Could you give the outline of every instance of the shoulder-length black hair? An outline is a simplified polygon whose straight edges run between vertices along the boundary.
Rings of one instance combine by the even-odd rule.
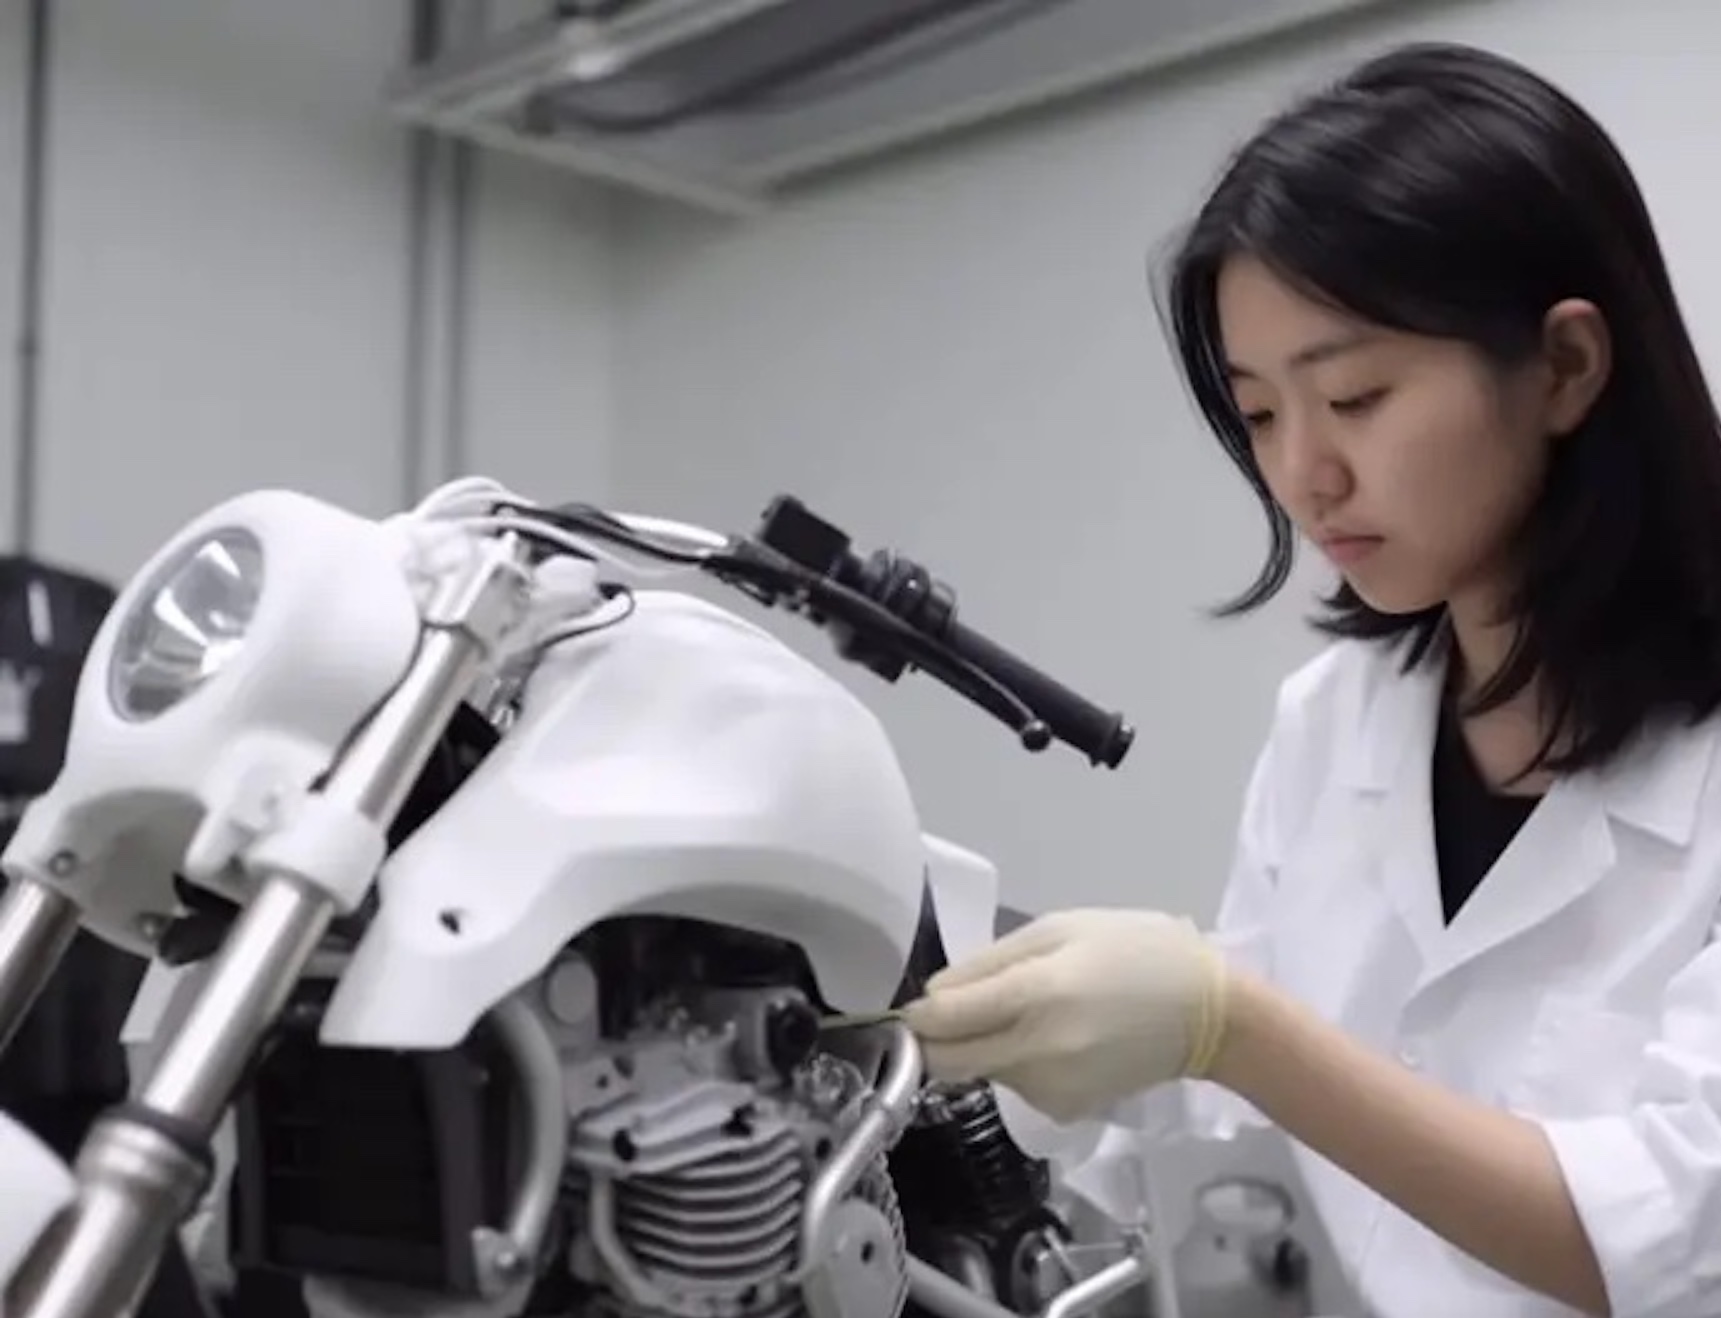
[[[1554,724],[1532,767],[1566,772],[1604,762],[1656,714],[1702,719],[1721,704],[1721,425],[1682,317],[1647,208],[1626,163],[1603,129],[1576,103],[1536,74],[1496,54],[1449,44],[1416,44],[1385,53],[1271,121],[1235,154],[1175,254],[1166,291],[1167,325],[1197,405],[1267,511],[1271,540],[1266,563],[1250,589],[1218,611],[1229,616],[1257,608],[1281,590],[1292,566],[1294,528],[1267,491],[1226,377],[1216,305],[1218,271],[1230,256],[1248,253],[1296,285],[1369,322],[1421,335],[1466,341],[1500,364],[1522,360],[1540,345],[1546,311],[1564,298],[1588,298],[1604,313],[1612,335],[1612,375],[1580,430],[1556,444],[1545,492],[1522,537],[1522,575],[1513,605],[1518,639],[1503,669],[1471,703],[1475,711],[1499,706],[1537,679]],[[1378,613],[1346,585],[1326,599],[1315,624],[1329,634],[1405,642],[1407,670],[1436,652],[1445,634],[1445,607],[1407,615]]]

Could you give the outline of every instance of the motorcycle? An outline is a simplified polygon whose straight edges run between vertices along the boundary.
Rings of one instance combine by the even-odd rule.
[[[1144,1284],[1151,1267],[1142,1247],[1086,1277],[1069,1263],[1048,1160],[1028,1155],[992,1086],[933,1084],[895,1010],[977,935],[955,935],[954,909],[996,891],[990,863],[924,830],[890,740],[866,705],[819,666],[740,614],[652,581],[691,572],[824,628],[840,656],[889,681],[923,671],[1006,723],[1029,751],[1061,741],[1106,768],[1123,761],[1132,729],[958,620],[954,592],[912,560],[881,550],[862,558],[844,533],[789,496],[774,500],[750,536],[580,506],[544,506],[477,477],[443,486],[409,512],[377,521],[291,491],[256,491],[221,503],[175,534],[125,587],[88,650],[60,776],[27,809],[0,860],[11,883],[0,909],[0,1045],[9,1040],[78,928],[149,962],[127,1031],[155,1053],[131,1098],[98,1120],[69,1170],[18,1127],[1,1121],[0,1279],[11,1318],[112,1318],[134,1309],[172,1235],[207,1195],[217,1199],[236,1263],[298,1278],[314,1316],[603,1314],[608,1318],[992,1318],[1031,1313],[1073,1318]],[[219,1181],[211,1143],[225,1127],[237,1150]]]

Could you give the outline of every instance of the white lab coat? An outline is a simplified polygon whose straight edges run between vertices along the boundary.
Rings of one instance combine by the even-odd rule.
[[[1449,1087],[1543,1124],[1599,1257],[1618,1318],[1714,1318],[1721,1313],[1721,948],[1715,940],[1721,897],[1721,721],[1662,729],[1606,770],[1567,777],[1550,792],[1450,926],[1441,911],[1431,819],[1430,768],[1441,682],[1437,672],[1402,675],[1396,652],[1350,641],[1332,647],[1282,685],[1273,727],[1248,789],[1235,864],[1214,936],[1226,949],[1349,1033]],[[1338,1169],[1299,1146],[1300,1169],[1352,1283],[1378,1318],[1552,1318],[1572,1311],[1526,1291],[1460,1253]],[[1212,1086],[1193,1082],[1174,1088],[1185,1121],[1208,1135],[1250,1112]]]

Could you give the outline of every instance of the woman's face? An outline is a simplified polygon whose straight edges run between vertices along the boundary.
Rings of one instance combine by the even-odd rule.
[[[1237,257],[1225,265],[1218,284],[1218,312],[1236,403],[1251,431],[1254,456],[1272,494],[1303,535],[1320,547],[1366,603],[1383,613],[1405,613],[1474,598],[1491,609],[1505,583],[1511,543],[1542,491],[1554,437],[1576,425],[1595,397],[1570,382],[1583,366],[1582,333],[1574,357],[1568,333],[1550,316],[1551,352],[1504,372],[1464,343],[1413,336],[1363,323],[1301,294],[1252,257]],[[1600,341],[1602,378],[1606,364],[1604,329]]]

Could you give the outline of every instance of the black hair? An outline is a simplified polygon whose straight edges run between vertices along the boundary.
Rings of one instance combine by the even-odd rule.
[[[1721,704],[1721,424],[1678,305],[1650,216],[1627,164],[1604,130],[1572,99],[1529,70],[1496,54],[1453,44],[1418,43],[1384,53],[1273,119],[1234,154],[1175,254],[1165,295],[1167,324],[1196,404],[1267,511],[1271,544],[1263,570],[1247,591],[1218,610],[1223,617],[1253,610],[1271,599],[1288,579],[1296,540],[1290,520],[1269,494],[1229,385],[1216,306],[1218,274],[1228,258],[1245,253],[1330,305],[1385,328],[1470,343],[1497,364],[1523,360],[1540,346],[1547,311],[1564,298],[1588,298],[1605,316],[1613,341],[1611,375],[1581,427],[1554,446],[1545,489],[1519,541],[1521,570],[1510,606],[1517,639],[1503,667],[1470,701],[1471,713],[1497,707],[1537,680],[1553,722],[1530,769],[1572,771],[1605,762],[1652,719],[1668,713],[1698,721]],[[1447,634],[1445,606],[1396,616],[1373,610],[1346,584],[1325,599],[1315,625],[1328,634],[1406,644],[1406,672],[1440,649]]]

